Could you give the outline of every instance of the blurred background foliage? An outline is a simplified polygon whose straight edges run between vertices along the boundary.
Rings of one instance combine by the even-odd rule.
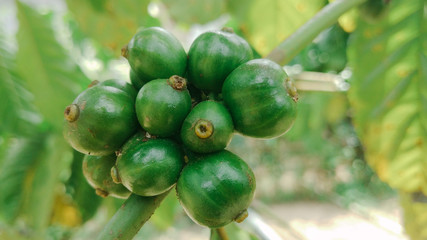
[[[123,201],[109,198],[101,199],[86,182],[81,170],[83,155],[71,149],[61,136],[63,109],[93,80],[105,80],[111,78],[128,79],[129,65],[120,55],[120,48],[129,41],[139,27],[162,26],[178,37],[187,50],[196,36],[204,31],[229,26],[249,41],[258,56],[263,57],[329,2],[324,0],[291,0],[287,1],[267,0],[154,0],[67,0],[63,1],[43,0],[2,0],[0,6],[0,239],[92,239]],[[401,202],[405,212],[406,231],[415,239],[427,239],[427,232],[423,228],[427,223],[427,170],[427,57],[425,2],[421,0],[408,1],[393,0],[379,17],[371,17],[364,6],[350,11],[339,19],[338,23],[323,32],[287,65],[287,69],[333,73],[351,85],[351,90],[330,92],[310,91],[300,92],[298,117],[292,130],[280,138],[264,141],[235,136],[229,148],[248,162],[255,172],[258,184],[256,198],[264,202],[275,203],[305,199],[335,202],[343,206],[362,201],[377,201],[396,196],[396,189],[400,191]],[[171,193],[138,236],[156,236],[173,226],[178,229],[192,224],[179,205],[175,195]],[[237,225],[230,225],[227,230],[241,239],[255,239],[252,235],[241,231]]]

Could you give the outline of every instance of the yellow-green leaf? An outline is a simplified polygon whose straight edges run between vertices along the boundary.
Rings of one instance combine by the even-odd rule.
[[[411,238],[413,240],[423,240],[427,239],[427,197],[421,193],[419,192],[413,194],[403,193],[400,194],[401,201],[401,205],[404,211],[404,224],[406,232]]]
[[[423,0],[406,1],[402,0],[393,0],[391,4],[389,14],[376,24],[371,24],[360,20],[349,47],[349,65],[353,67],[353,77],[350,98],[354,111],[354,123],[364,146],[367,160],[383,181],[387,182],[390,186],[407,192],[422,191],[427,194],[427,72],[427,62],[426,53],[427,49],[425,4]]]
[[[167,7],[172,18],[179,23],[182,23],[187,25],[196,24],[204,24],[217,18],[221,16],[225,9],[225,0],[163,0],[163,2]]]
[[[240,0],[228,0],[228,6],[233,16],[237,18],[240,23],[240,27],[246,38],[259,53],[264,56],[270,52],[275,47],[304,23],[318,12],[325,3],[323,0],[289,0],[285,1],[281,0],[250,0],[246,1]]]
[[[120,55],[120,50],[124,45],[128,43],[139,27],[146,27],[158,24],[147,14],[147,7],[150,0],[123,0],[119,1],[111,0],[66,0],[67,4],[75,19],[78,23],[80,28],[85,34],[113,52],[116,56]]]

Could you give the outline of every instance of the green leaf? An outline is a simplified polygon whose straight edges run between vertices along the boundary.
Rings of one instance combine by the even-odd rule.
[[[325,0],[305,0],[307,1],[293,0],[284,1],[278,0],[250,0],[246,1],[238,0],[228,0],[228,8],[233,16],[240,22],[240,28],[250,42],[260,54],[264,56],[268,53],[281,42],[315,14],[324,4]]]
[[[31,103],[33,97],[31,93],[25,88],[21,78],[17,75],[15,61],[13,54],[5,41],[3,33],[0,28],[0,106],[0,116],[2,116],[2,122],[0,125],[0,135],[5,133],[18,134],[20,135],[34,133],[33,129],[41,120],[41,116],[35,112],[34,108]]]
[[[167,0],[163,0],[163,2],[167,7],[172,18],[179,23],[188,25],[197,24],[204,24],[208,22],[216,19],[224,13],[225,9],[225,1],[223,0]]]
[[[70,58],[66,53],[63,47],[56,41],[50,21],[46,16],[41,15],[31,8],[17,1],[19,28],[17,37],[19,48],[16,61],[19,73],[25,81],[28,88],[34,96],[34,103],[40,112],[50,124],[54,126],[58,132],[62,130],[63,112],[66,106],[70,104],[77,95],[88,85],[89,81],[76,64]]]
[[[30,137],[13,139],[8,139],[6,152],[2,154],[2,164],[0,168],[0,218],[12,224],[17,219],[24,220],[25,226],[31,228],[31,239],[43,239],[44,233],[50,222],[54,205],[54,198],[58,193],[58,186],[60,174],[64,172],[67,168],[71,155],[68,151],[69,148],[61,136],[45,133],[39,133]]]
[[[73,52],[78,51],[78,55],[86,56],[88,49],[94,50],[96,54],[95,58],[103,63],[103,67],[107,69],[109,62],[115,58],[111,50],[107,49],[96,42],[91,41],[89,46],[88,43],[88,39],[85,33],[81,30],[79,25],[73,17],[69,11],[68,14],[64,17],[64,21],[69,30],[71,34],[70,38],[74,47]]]
[[[427,230],[425,226],[427,226],[427,197],[419,192],[411,194],[405,193],[400,193],[401,205],[404,211],[404,224],[406,232],[413,240],[422,240],[427,239]]]
[[[349,48],[349,62],[353,69],[353,77],[350,98],[354,111],[354,122],[358,133],[365,147],[365,153],[367,160],[380,178],[392,187],[408,192],[421,191],[427,192],[427,166],[426,162],[427,150],[427,60],[426,55],[427,47],[426,30],[425,1],[421,0],[408,1],[400,0],[393,0],[391,4],[389,14],[375,24],[370,24],[361,20],[352,36]]]
[[[3,157],[2,155],[3,161],[0,170],[0,216],[9,223],[13,222],[22,210],[22,205],[24,200],[27,196],[28,190],[28,183],[31,179],[33,173],[33,167],[40,161],[40,157],[45,145],[45,136],[37,134],[29,138],[22,138],[14,139],[9,143],[7,145],[7,149]]]
[[[343,122],[346,117],[346,112],[348,108],[348,101],[346,97],[343,93],[317,92],[301,92],[299,96],[298,105],[298,114],[294,124],[290,131],[282,137],[292,141],[300,141],[304,142],[306,146],[304,151],[309,154],[313,154],[324,157],[337,154],[336,151],[331,150],[332,139],[325,140],[325,135],[328,135],[328,131],[331,131],[331,125],[334,130],[338,124]],[[335,137],[338,134],[334,134]]]
[[[60,184],[60,174],[69,169],[69,164],[71,163],[72,157],[69,146],[65,141],[62,135],[50,134],[47,139],[45,147],[36,165],[32,167],[31,179],[28,180],[27,187],[28,194],[25,199],[22,209],[24,216],[30,227],[32,227],[37,235],[42,235],[49,225],[52,216],[52,212],[54,205],[54,199],[58,192]]]
[[[156,210],[150,220],[150,222],[154,224],[157,228],[164,231],[174,224],[175,217],[178,211],[181,209],[176,194],[169,194],[163,201],[161,205]]]
[[[228,239],[251,240],[258,240],[258,238],[252,234],[249,233],[241,228],[235,223],[234,222],[229,224],[223,228],[225,230],[227,237],[228,235]],[[211,231],[210,240],[223,240],[226,238],[221,238],[219,233],[217,229],[211,229]]]
[[[69,9],[73,14],[81,29],[85,34],[113,52],[117,57],[120,53],[120,50],[124,45],[128,43],[139,27],[147,27],[159,25],[158,21],[147,14],[147,7],[150,0],[124,0],[120,1],[110,0],[66,0]]]

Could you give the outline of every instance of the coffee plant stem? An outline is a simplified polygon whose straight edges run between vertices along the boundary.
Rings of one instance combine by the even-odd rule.
[[[295,87],[300,91],[315,91],[334,92],[338,92],[347,91],[349,86],[345,81],[341,75],[331,73],[315,72],[301,72],[297,74],[288,73],[291,78],[295,80]]]
[[[265,57],[282,65],[284,65],[291,61],[296,55],[310,43],[313,41],[318,34],[335,23],[340,16],[352,8],[362,3],[367,0],[336,0],[323,8],[312,18],[281,43],[269,54]]]
[[[228,236],[224,227],[220,227],[222,228],[217,228],[216,230],[220,239],[223,240],[229,240]]]
[[[98,236],[97,240],[131,240],[150,217],[151,217],[155,210],[160,204],[170,191],[157,196],[151,197],[144,197],[133,194],[126,200],[120,208],[110,220],[103,229]]]

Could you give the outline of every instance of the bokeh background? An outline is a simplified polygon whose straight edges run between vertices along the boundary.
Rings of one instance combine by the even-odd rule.
[[[235,135],[228,148],[243,158],[254,170],[257,180],[256,196],[247,223],[226,227],[232,239],[427,239],[427,207],[427,78],[426,3],[422,0],[387,0],[376,6],[354,8],[341,17],[337,23],[324,31],[284,68],[294,79],[299,90],[298,117],[292,129],[282,137],[270,140],[257,140]],[[62,137],[63,110],[92,80],[121,79],[129,81],[129,64],[120,55],[120,48],[129,41],[138,28],[161,26],[174,34],[187,50],[195,38],[204,31],[231,27],[251,44],[258,57],[266,56],[281,42],[329,2],[324,0],[154,0],[15,0],[0,0],[0,239],[93,239],[124,201],[98,197],[84,179],[81,169],[83,155],[71,149]],[[209,230],[196,225],[185,215],[174,194],[170,194],[149,222],[144,226],[135,239],[209,239]]]

